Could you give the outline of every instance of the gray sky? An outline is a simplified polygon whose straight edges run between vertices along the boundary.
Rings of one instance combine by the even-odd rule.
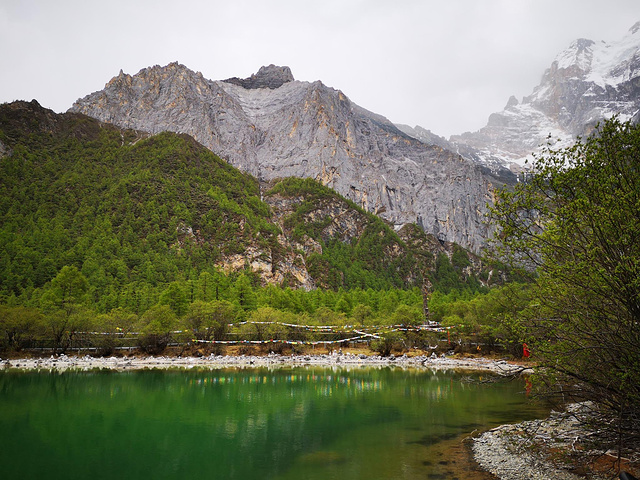
[[[66,111],[76,99],[99,89],[121,70],[131,75],[148,66],[179,62],[213,80],[249,76],[265,64],[288,65],[297,80],[320,81],[344,92],[352,101],[399,124],[419,125],[443,136],[481,129],[491,112],[501,111],[511,94],[520,99],[530,93],[557,54],[577,38],[611,41],[620,39],[640,17],[640,0],[320,0],[107,0],[0,0],[0,102],[37,99],[42,105],[58,112]]]

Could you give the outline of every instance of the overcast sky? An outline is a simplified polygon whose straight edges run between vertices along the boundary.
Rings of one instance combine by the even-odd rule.
[[[75,100],[101,88],[121,70],[131,75],[148,66],[179,62],[213,80],[236,76],[246,78],[266,64],[289,65],[296,80],[319,81],[342,91],[354,102],[397,123],[423,126],[442,136],[477,130],[485,124],[490,114],[503,108],[511,94],[520,99],[531,92],[556,55],[578,37],[609,41],[619,40],[640,17],[640,0],[301,0],[100,0],[0,0],[0,102],[37,99],[42,105],[58,112],[66,111]]]

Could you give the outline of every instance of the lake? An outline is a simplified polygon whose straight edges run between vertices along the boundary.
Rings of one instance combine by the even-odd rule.
[[[262,368],[258,369],[109,371],[85,372],[0,372],[0,462],[3,478],[92,479],[172,479],[191,478],[224,479],[436,479],[491,478],[474,471],[463,440],[473,432],[505,423],[540,417],[548,412],[541,406],[529,402],[524,394],[524,381],[482,383],[483,375],[394,368]]]

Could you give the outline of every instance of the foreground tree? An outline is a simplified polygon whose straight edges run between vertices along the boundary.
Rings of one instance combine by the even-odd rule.
[[[565,399],[593,401],[595,426],[615,441],[619,452],[638,443],[640,434],[640,127],[613,119],[600,126],[592,136],[569,149],[548,151],[534,162],[533,174],[513,191],[501,191],[493,213],[499,225],[498,251],[502,258],[536,273],[532,300],[525,311],[529,324],[529,343],[540,366],[541,377],[553,392]]]
[[[194,333],[196,339],[208,341],[215,340],[223,340],[228,330],[229,324],[233,323],[238,313],[236,305],[224,300],[219,301],[207,302],[197,301],[191,304],[185,318],[185,323]]]

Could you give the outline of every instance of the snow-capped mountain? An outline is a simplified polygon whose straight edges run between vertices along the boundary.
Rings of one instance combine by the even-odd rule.
[[[527,158],[540,147],[551,141],[556,148],[571,145],[578,136],[588,135],[598,122],[616,115],[623,121],[632,119],[640,109],[640,22],[637,22],[622,39],[612,42],[578,39],[556,57],[549,68],[544,73],[540,83],[531,94],[520,101],[512,96],[502,111],[489,116],[487,125],[478,131],[452,136],[449,140],[450,148],[466,157],[486,165],[495,170],[501,165],[506,165],[517,171]],[[404,132],[420,139],[417,127],[414,134],[404,128]]]
[[[620,41],[608,43],[579,39],[557,56],[532,94],[519,101],[512,96],[502,112],[492,114],[483,129],[445,139],[419,127],[395,126],[390,121],[351,102],[343,93],[319,82],[297,82],[288,67],[268,66],[246,79],[209,80],[177,63],[146,68],[134,76],[120,73],[101,90],[76,101],[71,109],[123,127],[156,132],[167,130],[187,133],[237,167],[263,180],[289,176],[316,178],[369,211],[379,214],[397,227],[414,222],[441,240],[453,241],[473,250],[481,249],[492,229],[483,221],[496,186],[514,183],[525,159],[550,138],[565,146],[591,131],[599,120],[618,114],[623,121],[633,117],[640,108],[640,21]]]

